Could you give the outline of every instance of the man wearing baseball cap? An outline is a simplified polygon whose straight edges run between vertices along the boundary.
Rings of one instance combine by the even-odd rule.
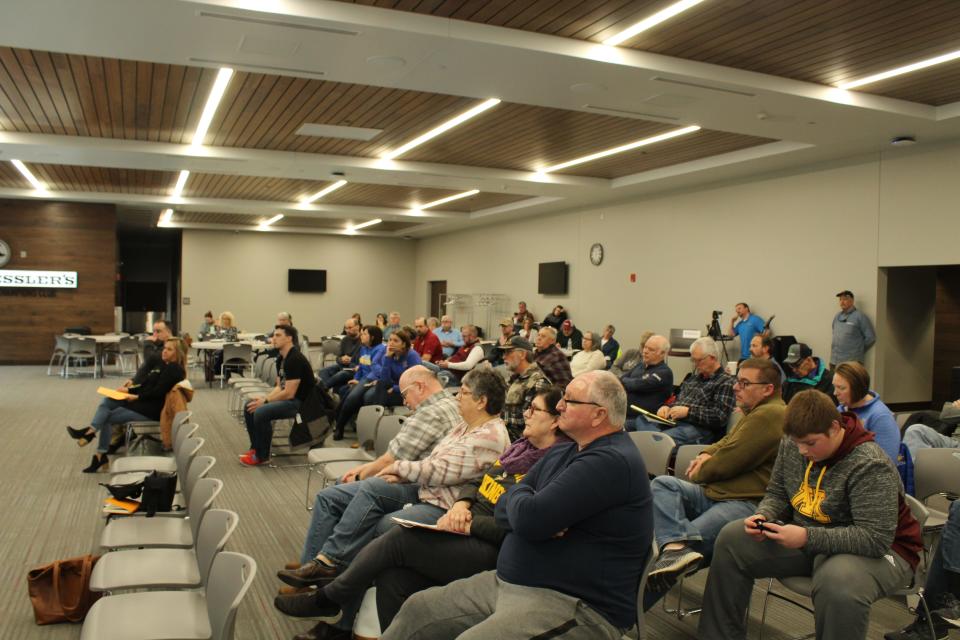
[[[854,306],[854,294],[847,289],[836,294],[839,300],[840,310],[833,319],[832,326],[832,340],[830,360],[830,369],[835,368],[836,364],[849,361],[864,363],[865,353],[876,341],[874,329],[869,319]]]
[[[497,349],[492,350],[487,358],[491,365],[495,367],[505,364],[502,357],[503,353],[502,349],[509,343],[514,334],[514,328],[513,319],[510,315],[500,320],[499,325],[501,332],[496,342]]]
[[[533,345],[527,340],[519,336],[513,336],[506,345],[498,345],[504,363],[511,373],[510,383],[501,415],[508,431],[511,441],[514,441],[522,435],[525,425],[524,414],[537,394],[550,386],[550,382],[534,361]]]
[[[827,368],[820,358],[814,356],[810,347],[803,343],[795,343],[789,347],[787,354],[783,361],[787,376],[782,389],[782,395],[785,403],[789,403],[792,397],[802,390],[816,389],[828,395],[835,400],[832,381],[833,375],[832,370]]]
[[[560,348],[566,350],[582,350],[582,332],[574,326],[571,320],[567,319],[561,324],[561,328],[557,336],[557,343]]]

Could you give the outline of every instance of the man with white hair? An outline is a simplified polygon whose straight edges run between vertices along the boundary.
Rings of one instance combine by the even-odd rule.
[[[629,405],[639,407],[654,414],[673,393],[673,374],[665,360],[670,348],[669,341],[663,335],[652,335],[642,346],[642,362],[621,376],[621,381],[628,394]],[[645,423],[642,417],[627,420],[626,427],[628,431],[636,430],[635,422]]]
[[[626,415],[626,394],[617,377],[606,371],[590,371],[572,380],[559,404],[560,428],[574,442],[554,445],[526,476],[498,499],[494,517],[506,531],[495,569],[441,587],[419,592],[407,600],[381,640],[470,637],[505,640],[556,637],[567,639],[618,639],[636,620],[636,588],[652,542],[652,500],[644,462],[622,426]]]
[[[565,388],[573,378],[569,362],[566,356],[557,345],[557,330],[552,327],[540,327],[535,340],[536,350],[535,361],[552,384]]]
[[[693,343],[690,351],[695,370],[683,381],[676,401],[672,406],[664,405],[656,412],[659,417],[675,421],[675,426],[664,427],[651,421],[637,421],[636,429],[661,431],[671,437],[678,446],[686,444],[709,444],[715,442],[725,434],[729,417],[736,403],[733,387],[735,379],[724,371],[720,363],[720,345],[711,338],[702,336]]]

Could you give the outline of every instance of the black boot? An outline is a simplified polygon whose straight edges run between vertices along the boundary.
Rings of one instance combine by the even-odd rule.
[[[85,446],[96,437],[96,432],[89,428],[83,429],[78,429],[68,426],[66,427],[69,436],[77,441],[79,446]]]
[[[95,454],[92,458],[90,465],[82,470],[83,473],[95,473],[102,467],[107,465],[109,461],[107,454]]]

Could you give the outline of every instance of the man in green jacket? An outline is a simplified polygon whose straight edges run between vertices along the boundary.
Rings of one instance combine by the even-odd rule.
[[[649,577],[648,591],[658,595],[668,591],[681,575],[692,573],[712,554],[713,544],[722,527],[731,521],[741,520],[755,512],[757,502],[764,494],[773,467],[782,433],[785,405],[780,396],[780,371],[769,359],[751,358],[742,363],[734,387],[736,402],[743,415],[727,435],[697,456],[684,471],[688,481],[674,476],[659,476],[653,480],[655,536],[661,554]],[[649,595],[645,603],[648,609],[659,596]]]

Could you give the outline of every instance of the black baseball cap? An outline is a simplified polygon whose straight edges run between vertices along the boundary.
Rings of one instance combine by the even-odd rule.
[[[853,298],[855,297],[853,293],[849,290],[844,290],[836,294],[836,297],[848,297]]]
[[[785,356],[783,363],[789,365],[794,365],[808,357],[812,356],[813,353],[809,346],[803,343],[795,343],[789,347],[786,358]]]

